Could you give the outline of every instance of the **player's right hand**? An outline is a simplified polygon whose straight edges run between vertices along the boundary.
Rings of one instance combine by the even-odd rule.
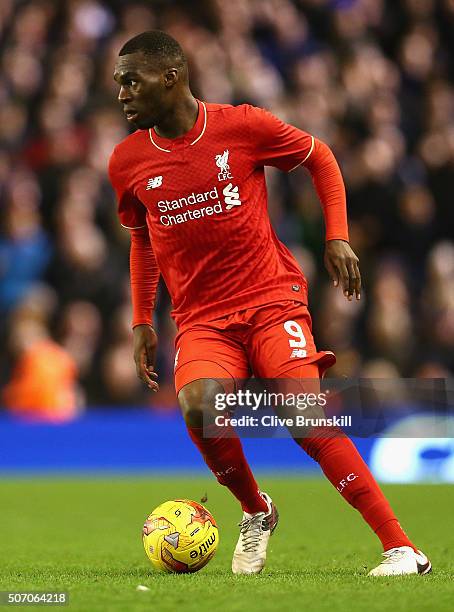
[[[158,376],[154,369],[157,347],[157,336],[151,325],[138,325],[133,328],[134,350],[134,359],[136,366],[137,375],[152,391],[156,392],[160,389],[156,380]]]

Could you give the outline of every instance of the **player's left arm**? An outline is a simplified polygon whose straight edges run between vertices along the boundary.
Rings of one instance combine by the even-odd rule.
[[[330,148],[320,140],[313,138],[313,145],[309,156],[301,163],[309,170],[322,207],[325,221],[326,233],[326,240],[324,262],[327,270],[335,286],[341,286],[345,296],[350,302],[354,294],[359,301],[361,290],[361,276],[359,266],[359,259],[352,249],[349,244],[345,187],[341,172],[336,160]]]
[[[289,172],[302,165],[309,170],[323,210],[326,230],[325,264],[335,286],[341,286],[347,299],[352,300],[354,294],[360,300],[361,280],[358,258],[349,245],[345,188],[340,169],[331,150],[326,144],[307,133],[281,120],[268,111],[249,105],[244,105],[245,118],[249,128],[251,153],[258,167],[270,165]]]

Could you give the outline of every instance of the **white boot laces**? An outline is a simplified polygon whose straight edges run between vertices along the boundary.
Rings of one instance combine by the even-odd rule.
[[[265,516],[265,512],[260,512],[249,518],[244,519],[239,523],[241,536],[242,536],[242,544],[243,552],[256,552],[258,546],[260,542],[260,538],[262,534],[262,523]]]
[[[400,561],[401,557],[406,553],[398,548],[394,548],[381,554],[386,558],[382,561],[382,564],[391,564]]]

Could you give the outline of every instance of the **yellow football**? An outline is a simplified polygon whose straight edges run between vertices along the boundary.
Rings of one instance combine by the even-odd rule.
[[[167,501],[155,508],[145,521],[142,534],[144,549],[154,568],[160,571],[172,573],[189,573],[198,571],[205,566],[214,555],[217,549],[219,541],[219,534],[216,522],[210,512],[201,504],[191,500],[172,500]]]

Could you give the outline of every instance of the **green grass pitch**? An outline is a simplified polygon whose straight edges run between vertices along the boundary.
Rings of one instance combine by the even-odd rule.
[[[386,486],[385,491],[408,533],[431,558],[434,568],[433,575],[378,579],[367,578],[366,569],[378,563],[381,551],[379,543],[355,511],[350,508],[326,481],[275,477],[260,479],[262,488],[274,497],[280,512],[280,524],[271,540],[267,567],[260,576],[233,576],[230,571],[231,556],[238,533],[236,525],[241,517],[239,508],[228,492],[212,478],[163,478],[35,479],[1,480],[0,485],[0,590],[16,591],[39,590],[67,590],[70,595],[69,610],[93,611],[180,610],[186,612],[215,610],[238,611],[369,611],[418,612],[454,610],[454,580],[453,568],[454,533],[453,524],[454,488],[446,485]],[[153,508],[166,499],[186,497],[199,500],[206,492],[208,496],[207,506],[217,519],[220,530],[220,546],[217,554],[207,567],[194,575],[167,575],[154,573],[145,556],[140,537],[143,521]],[[138,584],[148,586],[150,591],[136,592]]]

